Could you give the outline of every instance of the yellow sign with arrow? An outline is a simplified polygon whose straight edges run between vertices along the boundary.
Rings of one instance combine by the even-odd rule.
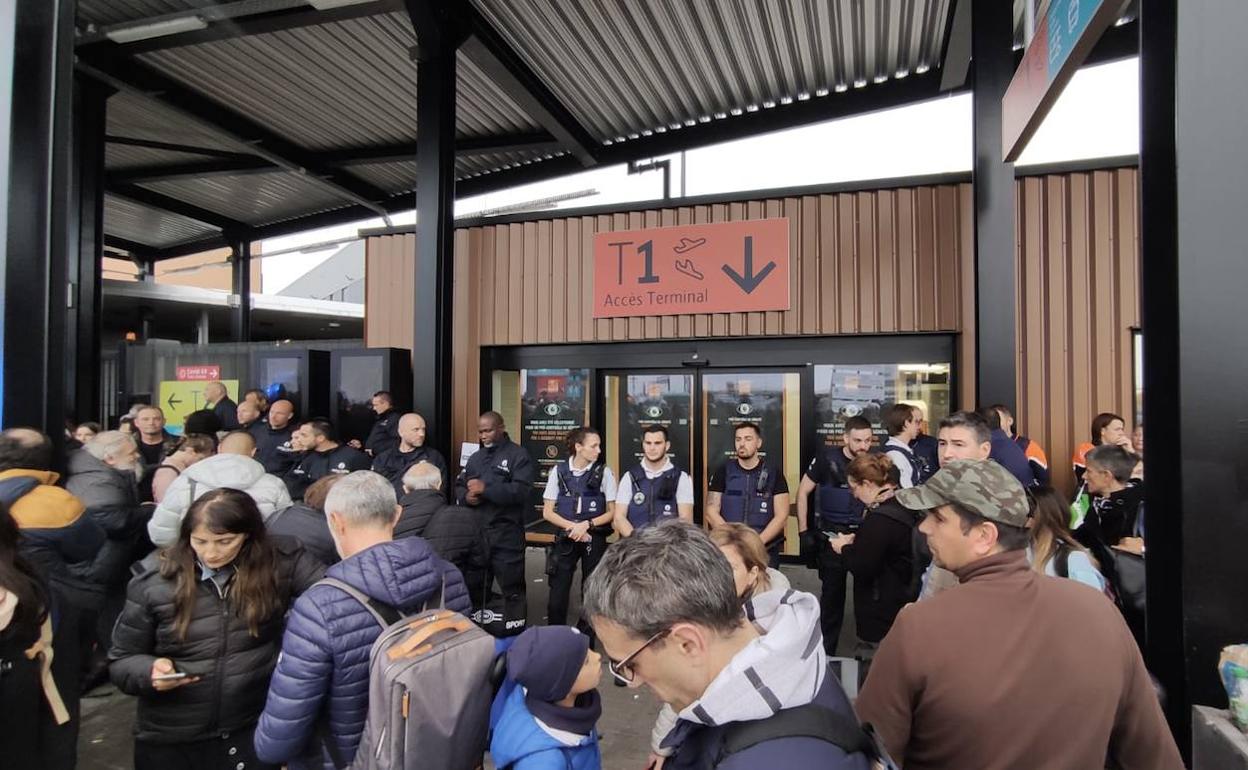
[[[166,421],[166,428],[175,429],[170,432],[179,432],[185,421],[186,416],[193,412],[208,407],[203,392],[209,381],[190,381],[166,380],[160,382],[158,406],[163,410]],[[231,399],[237,402],[239,384],[237,380],[221,380]]]

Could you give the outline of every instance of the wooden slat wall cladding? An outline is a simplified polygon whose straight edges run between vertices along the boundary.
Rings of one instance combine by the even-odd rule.
[[[455,394],[454,441],[472,435],[477,410],[480,346],[755,336],[963,331],[960,360],[973,363],[973,203],[969,183],[769,199],[474,227],[455,231]],[[735,221],[784,216],[790,221],[792,307],[789,311],[679,315],[621,319],[592,319],[592,244],[595,233],[681,224]],[[365,340],[369,346],[411,347],[415,235],[379,235],[368,238]],[[962,403],[973,403],[973,377],[962,373]]]
[[[1017,409],[1020,428],[1046,448],[1057,489],[1073,493],[1074,483],[1070,460],[1074,447],[1088,439],[1092,418],[1102,410],[1121,414],[1132,425],[1133,393],[1132,328],[1140,325],[1137,170],[1128,168],[1027,178],[1019,181],[1016,222],[1020,261],[1017,274],[1018,384]]]

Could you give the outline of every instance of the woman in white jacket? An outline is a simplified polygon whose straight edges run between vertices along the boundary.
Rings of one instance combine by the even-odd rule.
[[[262,464],[252,458],[255,450],[254,440],[250,434],[241,431],[228,434],[219,445],[218,454],[191,465],[169,485],[162,500],[148,524],[149,537],[156,546],[163,547],[176,541],[183,518],[194,501],[210,490],[225,487],[237,489],[246,493],[256,502],[264,519],[290,506],[292,502],[285,484],[277,477],[266,473]]]

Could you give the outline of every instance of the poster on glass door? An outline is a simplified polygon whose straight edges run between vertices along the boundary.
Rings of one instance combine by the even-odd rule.
[[[750,373],[746,374],[705,374],[702,379],[706,413],[707,474],[713,473],[724,461],[735,457],[735,427],[743,423],[753,423],[761,429],[765,447],[759,453],[783,468],[784,408],[784,395],[785,375],[781,373]]]
[[[535,485],[540,506],[540,493],[552,468],[567,457],[566,440],[570,433],[588,422],[587,384],[590,370],[584,369],[525,369],[522,383],[520,444],[530,453],[537,470]]]
[[[626,377],[627,389],[619,426],[619,446],[622,456],[621,475],[643,459],[642,440],[645,427],[660,425],[667,429],[671,444],[670,455],[675,465],[690,472],[691,428],[690,420],[693,376],[684,374],[631,374]]]

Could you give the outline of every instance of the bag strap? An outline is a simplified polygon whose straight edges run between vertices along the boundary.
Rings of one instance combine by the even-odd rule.
[[[385,629],[397,622],[404,616],[396,609],[386,604],[379,602],[364,594],[354,587],[342,581],[327,577],[318,581],[312,586],[323,585],[331,586],[347,594],[367,609],[377,622]]]
[[[847,754],[862,754],[871,756],[873,742],[853,717],[813,704],[807,704],[799,707],[782,710],[767,718],[751,721],[732,723],[726,726],[719,754],[712,766],[719,766],[727,756],[743,751],[761,743],[783,738],[805,737],[824,741],[840,748]]]
[[[445,609],[445,603],[444,599],[446,578],[443,572],[441,578],[434,593],[427,598],[423,605],[422,611],[428,611],[435,608],[439,610]]]
[[[1057,547],[1054,559],[1055,572],[1058,576],[1064,578],[1069,578],[1069,564],[1070,548],[1060,543]]]

